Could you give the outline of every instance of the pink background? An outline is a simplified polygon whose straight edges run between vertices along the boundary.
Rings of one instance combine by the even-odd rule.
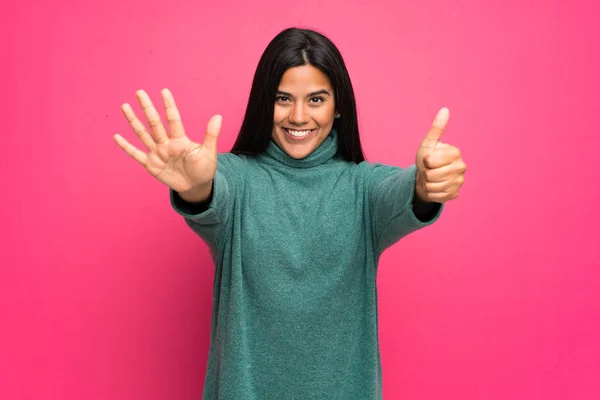
[[[600,399],[600,295],[598,129],[600,81],[598,5],[593,0],[568,2],[532,0],[334,1],[269,2],[265,1],[104,1],[15,1],[3,6],[0,24],[3,133],[0,146],[2,183],[0,274],[0,399],[199,399],[201,394],[209,342],[212,267],[206,247],[170,208],[167,190],[117,148],[110,137],[117,131],[138,144],[120,112],[122,102],[135,103],[135,90],[144,88],[158,102],[161,87],[169,87],[177,98],[190,137],[201,141],[208,117],[218,112],[225,116],[219,151],[229,151],[240,125],[256,63],[269,40],[289,24],[317,28],[330,36],[343,52],[356,90],[364,145],[369,160],[405,166],[413,162],[416,148],[439,107],[448,106],[452,117],[442,140],[460,147],[469,168],[461,197],[450,203],[438,224],[410,236],[383,255],[380,277],[380,331],[385,399]]]

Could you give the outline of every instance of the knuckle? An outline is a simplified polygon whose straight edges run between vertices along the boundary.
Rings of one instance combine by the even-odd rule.
[[[432,180],[432,171],[430,170],[425,170],[423,173],[425,180],[426,181],[428,182]]]

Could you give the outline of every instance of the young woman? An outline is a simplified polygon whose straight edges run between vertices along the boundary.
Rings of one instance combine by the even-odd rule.
[[[378,261],[383,251],[405,236],[436,221],[445,202],[456,197],[463,183],[466,166],[458,149],[438,141],[448,118],[448,111],[442,108],[417,152],[415,164],[405,169],[365,161],[361,148],[353,88],[343,60],[334,43],[315,31],[291,28],[279,33],[266,48],[255,74],[245,117],[237,140],[229,153],[218,154],[216,145],[222,118],[215,115],[209,123],[203,144],[192,142],[186,135],[172,94],[164,88],[162,95],[170,133],[164,127],[146,92],[136,92],[151,129],[150,133],[126,103],[121,109],[148,152],[141,152],[119,135],[115,135],[116,143],[170,189],[171,205],[209,246],[215,263],[214,295],[210,350],[203,399],[381,399],[381,372],[379,351],[376,277]]]

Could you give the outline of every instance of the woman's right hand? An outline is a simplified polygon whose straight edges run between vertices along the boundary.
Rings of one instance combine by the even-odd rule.
[[[137,99],[142,107],[152,133],[148,131],[143,123],[137,117],[129,104],[123,104],[122,111],[136,134],[148,150],[148,154],[138,149],[119,134],[114,135],[115,142],[128,154],[146,168],[148,172],[158,180],[182,195],[185,200],[192,201],[202,201],[210,194],[217,166],[217,140],[221,127],[222,117],[218,115],[213,116],[209,121],[205,138],[202,144],[194,143],[186,136],[180,115],[171,92],[167,88],[161,91],[170,132],[170,136],[161,121],[160,117],[147,94],[142,89],[136,92]]]

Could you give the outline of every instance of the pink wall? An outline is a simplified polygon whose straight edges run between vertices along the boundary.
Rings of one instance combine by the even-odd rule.
[[[592,1],[455,0],[405,1],[197,2],[107,1],[18,1],[4,6],[0,23],[2,95],[2,236],[0,256],[0,399],[198,399],[201,393],[209,341],[212,268],[206,248],[170,208],[166,191],[114,145],[110,136],[116,132],[134,138],[118,108],[124,102],[135,102],[134,90],[145,88],[156,101],[163,86],[173,90],[191,136],[200,140],[208,118],[216,112],[225,115],[220,151],[229,151],[241,121],[255,65],[267,42],[284,27],[298,24],[319,29],[331,36],[344,53],[356,89],[364,143],[369,159],[404,166],[413,162],[414,152],[438,108],[448,106],[452,115],[444,140],[461,148],[469,167],[461,198],[449,204],[444,217],[434,226],[409,237],[384,255],[379,280],[384,392],[386,399],[600,399],[600,295],[598,131],[600,80],[598,6]]]

